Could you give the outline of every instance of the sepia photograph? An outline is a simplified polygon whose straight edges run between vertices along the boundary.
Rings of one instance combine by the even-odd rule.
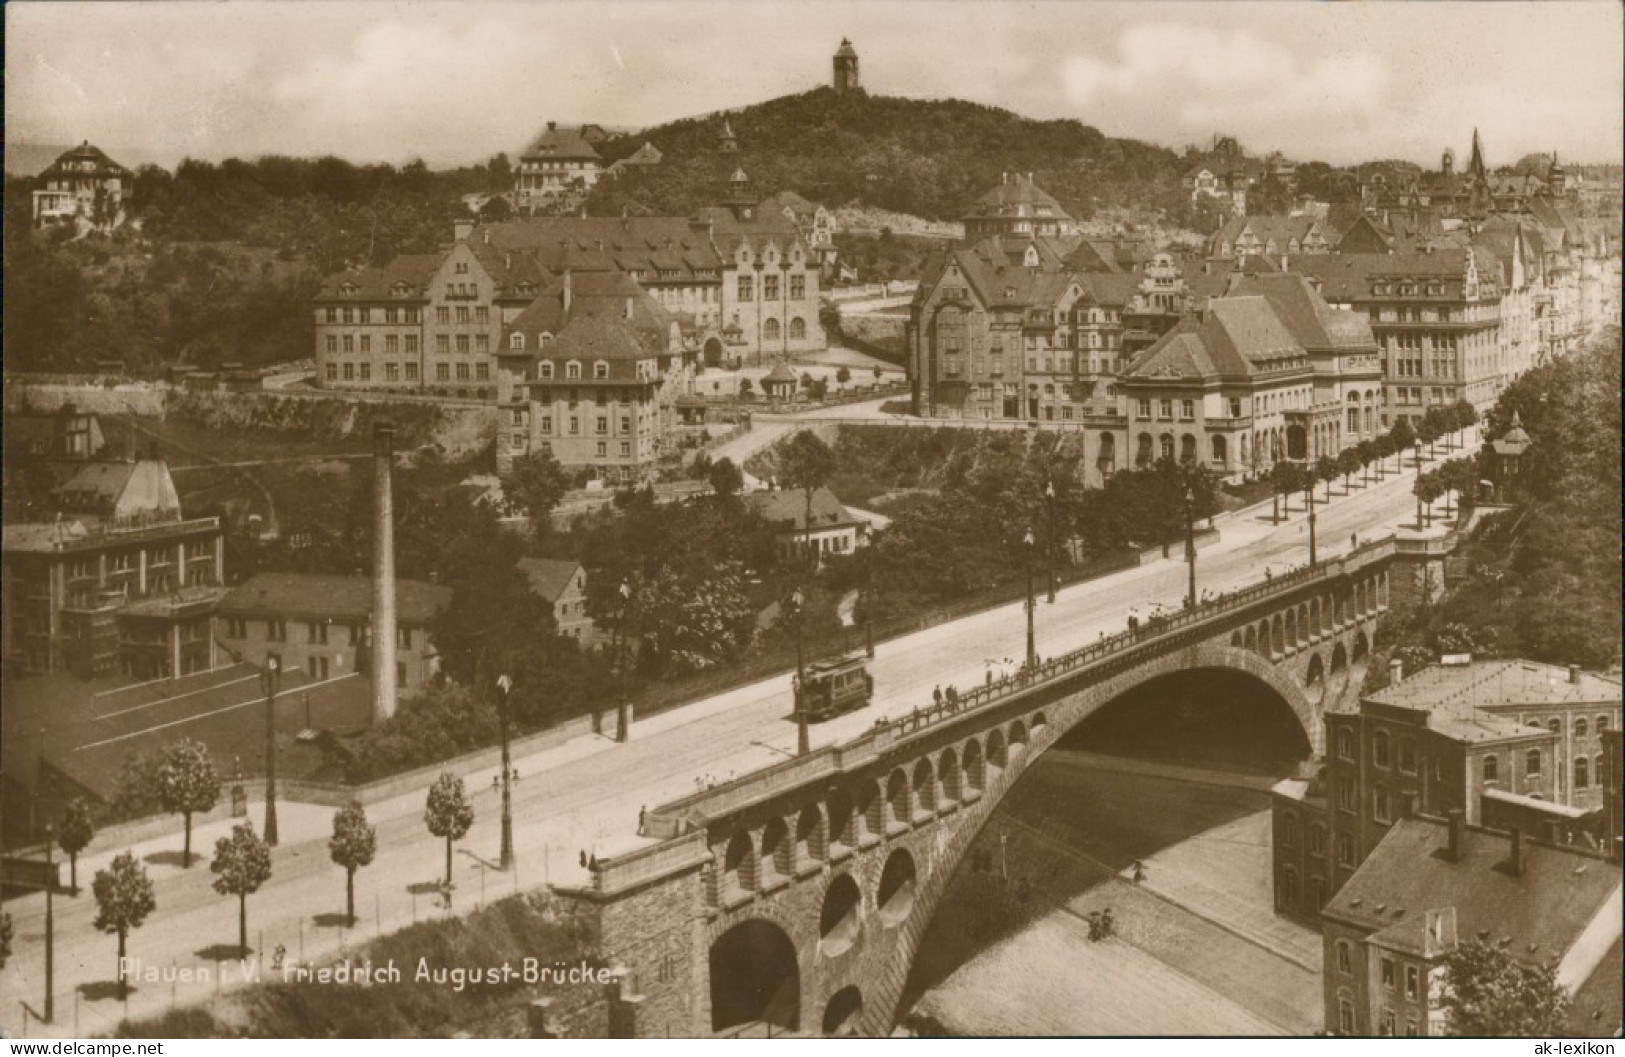
[[[1625,169],[1625,6],[1606,0],[1311,3],[1306,0],[331,0],[19,0],[6,4],[0,704],[0,1036],[11,1053],[201,1054],[229,1039],[484,1039],[1085,1038],[1108,1054],[1189,1043],[1235,1054],[1326,1039],[1473,1038],[1480,1052],[1611,1055],[1622,1030],[1621,241]]]

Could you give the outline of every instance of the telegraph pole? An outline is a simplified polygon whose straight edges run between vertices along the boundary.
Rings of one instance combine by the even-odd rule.
[[[278,833],[276,809],[276,758],[274,705],[280,682],[280,660],[275,656],[270,656],[261,674],[262,685],[265,695],[266,767],[266,795],[264,839],[269,846],[275,847],[278,842]]]
[[[1036,669],[1035,620],[1035,602],[1032,559],[1035,540],[1030,526],[1024,536],[1027,579],[1026,614],[1027,619],[1026,636],[1026,666],[1030,675]]]
[[[806,713],[803,700],[805,685],[803,634],[803,609],[805,597],[801,588],[797,587],[793,592],[789,601],[795,625],[797,675],[795,679],[794,698],[794,707],[797,723],[797,755],[806,755],[810,750],[810,738]]]
[[[510,870],[514,863],[514,855],[511,808],[511,782],[512,774],[510,753],[508,700],[513,681],[504,673],[496,680],[499,693],[499,723],[501,742],[501,789],[502,795],[500,837],[499,869]]]

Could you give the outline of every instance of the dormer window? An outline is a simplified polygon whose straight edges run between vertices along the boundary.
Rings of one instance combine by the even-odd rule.
[[[581,376],[581,363],[572,361],[566,364],[566,379],[571,380],[578,380]]]
[[[609,363],[602,361],[596,361],[593,367],[593,376],[595,380],[601,380],[608,379],[609,375]]]
[[[396,282],[391,288],[392,295],[398,298],[407,296],[410,292],[410,287],[404,282]]]
[[[552,343],[552,334],[544,332],[538,335],[538,348],[546,348]]]
[[[467,274],[468,270],[467,261],[456,262],[454,270],[456,274]]]
[[[554,364],[550,361],[541,361],[538,365],[538,377],[543,380],[551,380],[554,376]]]
[[[510,344],[509,346],[511,350],[519,351],[524,349],[524,341],[523,334],[518,331],[510,335]]]
[[[348,297],[353,297],[358,293],[358,288],[354,283],[346,282],[340,286],[341,296]]]

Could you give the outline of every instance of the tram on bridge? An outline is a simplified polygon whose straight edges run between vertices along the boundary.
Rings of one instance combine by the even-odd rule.
[[[866,669],[865,658],[861,653],[807,665],[801,677],[793,677],[796,716],[811,722],[819,722],[868,706],[873,696],[873,679]]]

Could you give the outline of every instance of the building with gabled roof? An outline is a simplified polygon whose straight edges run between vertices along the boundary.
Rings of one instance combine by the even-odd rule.
[[[514,204],[518,210],[527,211],[552,202],[565,193],[589,191],[598,180],[601,170],[601,156],[581,128],[563,127],[550,120],[546,127],[522,152],[515,171]]]
[[[1207,250],[1208,257],[1230,259],[1256,255],[1276,257],[1329,252],[1331,247],[1326,229],[1318,218],[1308,215],[1280,216],[1243,216],[1229,218],[1209,240]]]
[[[986,192],[975,201],[964,218],[966,240],[973,242],[995,235],[1020,236],[1034,235],[1051,237],[1076,235],[1077,224],[1056,199],[1035,184],[1032,173],[1002,173],[1000,183]]]
[[[1321,910],[1326,1028],[1338,1035],[1439,1036],[1450,1032],[1444,1001],[1448,984],[1444,961],[1463,945],[1478,942],[1498,947],[1520,962],[1554,966],[1557,984],[1584,997],[1569,1029],[1579,1037],[1612,1037],[1620,1030],[1621,871],[1617,863],[1572,847],[1553,845],[1522,831],[1496,832],[1464,824],[1459,814],[1448,819],[1412,818],[1398,821],[1339,892]]]
[[[37,177],[38,187],[32,193],[32,216],[35,225],[75,221],[108,230],[122,223],[133,191],[133,173],[107,156],[102,150],[84,141],[79,146],[64,152]]]
[[[743,496],[746,505],[758,516],[774,527],[777,553],[785,560],[804,559],[811,548],[820,556],[849,554],[867,542],[869,523],[852,515],[827,487],[821,486],[812,491],[809,522],[808,497],[801,488],[752,492]]]
[[[586,570],[578,561],[536,558],[523,558],[518,563],[519,570],[526,576],[532,591],[548,605],[556,623],[558,634],[576,641],[583,649],[590,648],[596,640],[596,626],[586,609]]]

